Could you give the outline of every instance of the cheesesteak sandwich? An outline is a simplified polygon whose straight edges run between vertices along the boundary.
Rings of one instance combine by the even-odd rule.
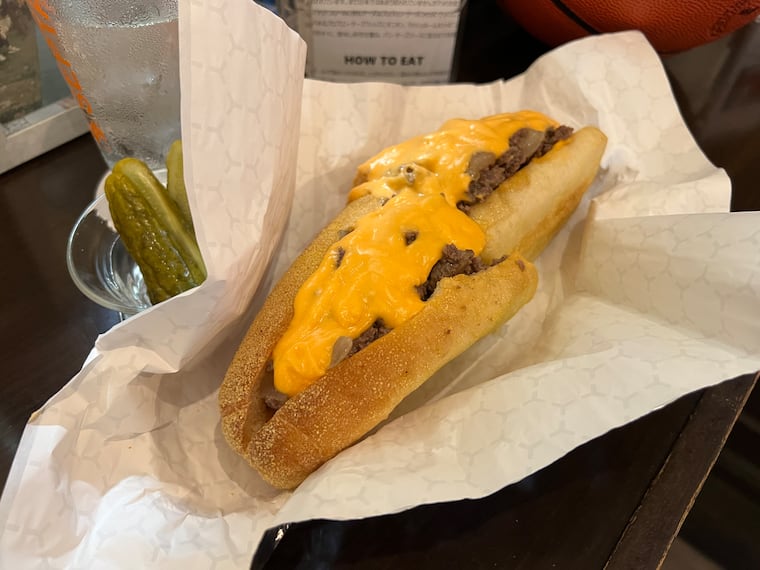
[[[473,120],[453,119],[434,132],[385,149],[359,167],[347,206],[316,237],[277,283],[250,327],[228,369],[219,393],[223,432],[230,445],[254,466],[268,483],[283,489],[293,488],[318,467],[373,429],[407,396],[445,364],[513,316],[534,295],[538,274],[532,263],[573,212],[597,173],[607,138],[593,126],[574,131],[536,112],[525,111]]]

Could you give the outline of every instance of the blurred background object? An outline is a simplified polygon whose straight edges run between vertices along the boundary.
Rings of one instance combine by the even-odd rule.
[[[40,68],[34,23],[23,0],[0,0],[0,124],[16,119],[41,106],[42,98],[40,76]]]
[[[555,46],[591,34],[613,32],[635,29],[641,30],[660,53],[671,53],[689,49],[718,39],[749,23],[760,14],[760,1],[753,0],[535,0],[528,2],[521,0],[499,0],[503,7],[522,27],[534,36],[549,45]]]
[[[679,54],[664,56],[665,66],[685,119],[704,151],[713,162],[727,170],[734,185],[758,185],[757,163],[760,144],[758,140],[758,118],[760,114],[760,16],[756,21],[719,40]],[[760,191],[732,198],[732,209],[736,211],[760,210]]]
[[[87,124],[58,69],[56,62],[23,0],[0,0],[0,174],[79,136],[87,131]]]
[[[463,9],[468,4],[465,0],[339,0],[277,0],[277,11],[290,27],[299,33],[308,46],[306,76],[311,78],[338,82],[382,81],[409,85],[447,83],[451,81],[457,41]],[[260,4],[271,5],[271,1]]]

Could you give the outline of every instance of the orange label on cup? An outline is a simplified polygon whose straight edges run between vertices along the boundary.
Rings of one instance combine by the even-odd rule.
[[[51,17],[56,15],[55,9],[45,0],[26,0],[32,16],[41,32],[43,37],[58,65],[63,78],[68,85],[75,99],[87,116],[90,131],[97,142],[102,146],[108,146],[108,142],[105,134],[92,115],[92,106],[82,90],[79,80],[70,63],[61,52],[58,46],[58,35],[52,23]]]

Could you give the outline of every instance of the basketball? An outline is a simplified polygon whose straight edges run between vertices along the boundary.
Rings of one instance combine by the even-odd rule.
[[[760,0],[529,0],[498,0],[519,25],[542,42],[555,46],[587,35],[635,29],[641,30],[656,49],[662,53],[679,52],[715,40],[741,27],[760,15]]]

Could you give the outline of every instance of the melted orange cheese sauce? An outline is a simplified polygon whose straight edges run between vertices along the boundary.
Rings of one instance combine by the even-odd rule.
[[[289,396],[294,396],[324,374],[331,364],[335,344],[341,337],[356,338],[380,318],[388,328],[396,328],[420,311],[424,305],[415,287],[424,283],[447,243],[480,254],[485,244],[485,236],[479,226],[455,206],[465,198],[471,178],[467,171],[470,159],[475,152],[489,152],[498,157],[507,150],[509,138],[519,129],[528,128],[543,131],[558,124],[539,113],[525,111],[475,120],[454,119],[447,122],[436,132],[414,138],[383,151],[359,167],[357,177],[360,182],[349,194],[349,201],[368,194],[389,198],[382,207],[360,219],[353,230],[333,245],[318,268],[302,286],[295,299],[293,320],[275,347],[273,355],[275,389]],[[407,233],[412,231],[416,237],[408,244]]]

